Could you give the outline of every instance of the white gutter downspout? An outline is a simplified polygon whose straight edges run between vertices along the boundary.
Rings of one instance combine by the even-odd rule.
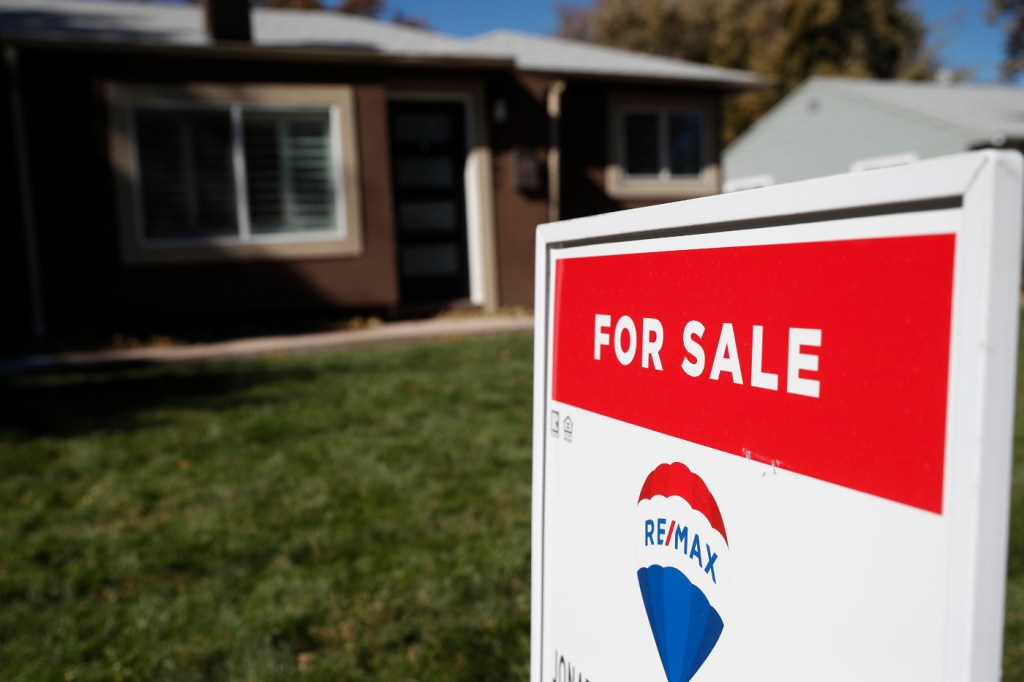
[[[29,175],[28,146],[24,119],[17,49],[9,45],[4,47],[4,58],[11,84],[11,99],[10,103],[21,206],[21,219],[25,251],[27,276],[29,288],[31,329],[35,338],[42,338],[46,332],[37,245],[31,182]]]
[[[557,222],[560,218],[560,125],[562,102],[562,95],[566,88],[566,82],[560,79],[555,81],[548,87],[546,103],[549,120],[549,144],[547,153],[548,183],[548,222]]]

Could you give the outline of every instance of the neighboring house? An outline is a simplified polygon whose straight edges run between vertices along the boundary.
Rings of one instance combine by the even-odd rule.
[[[328,11],[249,10],[246,0],[210,0],[205,7],[155,3],[111,3],[74,0],[0,0],[0,42],[6,62],[0,77],[0,220],[0,303],[8,313],[0,335],[168,327],[201,322],[370,311],[394,315],[453,306],[533,305],[534,227],[542,222],[719,192],[719,109],[723,93],[764,85],[755,74],[616,50],[557,38],[501,32],[465,39]]]
[[[814,77],[799,86],[728,146],[722,154],[726,191],[881,167],[984,147],[1021,146],[1024,141],[1024,88],[1002,85],[984,85]]]

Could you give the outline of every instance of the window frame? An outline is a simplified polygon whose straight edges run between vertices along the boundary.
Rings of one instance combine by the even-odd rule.
[[[711,99],[612,96],[610,100],[608,126],[609,130],[609,149],[605,177],[606,191],[612,198],[627,199],[680,199],[715,194],[720,191],[720,177],[718,163],[719,151],[714,143],[718,138],[714,103]],[[658,122],[658,158],[659,172],[655,174],[629,174],[626,168],[626,118],[632,114],[655,114]],[[669,119],[672,114],[697,114],[702,132],[700,143],[700,171],[695,174],[670,174]]]
[[[300,259],[362,255],[363,250],[359,186],[359,167],[356,144],[354,95],[350,86],[327,86],[298,84],[258,85],[191,84],[182,86],[156,86],[107,83],[103,85],[111,115],[109,149],[116,177],[120,208],[122,260],[129,264],[212,261]],[[230,153],[235,200],[236,234],[219,236],[148,237],[145,232],[140,158],[136,130],[138,111],[226,111],[230,124]],[[253,232],[249,213],[247,168],[244,153],[244,112],[327,112],[329,124],[330,168],[334,190],[335,227],[331,230],[310,230],[261,234]]]

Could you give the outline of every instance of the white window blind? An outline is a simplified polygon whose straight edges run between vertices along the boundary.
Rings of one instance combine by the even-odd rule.
[[[138,111],[136,130],[139,153],[144,220],[147,236],[153,238],[231,235],[237,232],[236,200],[232,174],[230,117],[226,111]]]
[[[330,145],[330,122],[326,112],[295,113],[244,112],[244,139],[249,209],[252,231],[257,234],[329,230],[334,228],[336,220]]]
[[[137,194],[142,208],[143,237],[148,241],[249,241],[281,235],[296,236],[344,231],[339,192],[338,132],[330,107],[294,109],[255,107],[236,104],[222,107],[192,108],[136,108],[134,134],[139,173]]]

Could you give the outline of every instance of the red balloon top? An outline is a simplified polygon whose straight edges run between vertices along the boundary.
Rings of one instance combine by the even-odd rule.
[[[638,499],[638,503],[646,499],[652,499],[656,496],[672,497],[677,496],[688,502],[692,508],[705,516],[712,527],[720,533],[728,545],[728,539],[719,507],[704,481],[680,462],[660,465],[650,473],[645,481]]]

